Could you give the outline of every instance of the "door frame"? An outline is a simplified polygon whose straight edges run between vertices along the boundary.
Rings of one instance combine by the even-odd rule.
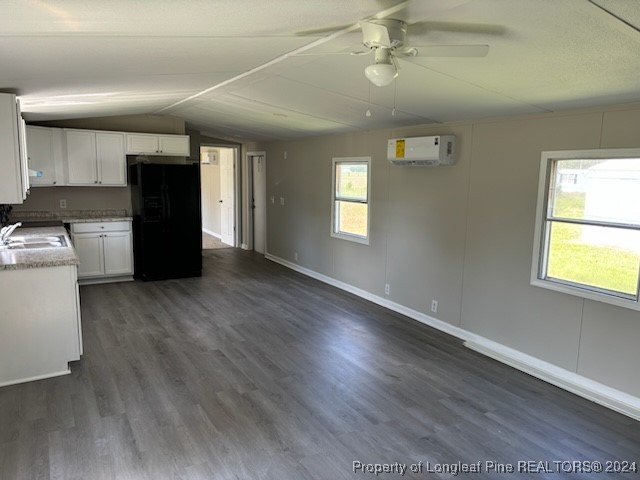
[[[233,214],[234,222],[233,243],[233,247],[236,248],[240,245],[239,241],[240,237],[241,223],[241,174],[239,166],[239,162],[241,149],[241,145],[237,144],[229,144],[204,142],[206,143],[200,143],[199,148],[204,147],[209,147],[221,149],[227,148],[234,150],[233,161],[233,186],[234,210]],[[199,158],[199,166],[201,163],[203,159]],[[200,187],[202,188],[202,174]]]
[[[265,232],[264,245],[264,255],[266,255],[268,251],[267,238],[267,207],[268,207],[266,191],[266,151],[248,151],[246,154],[247,176],[248,192],[248,218],[247,227],[248,229],[247,242],[249,250],[254,250],[254,210],[252,207],[252,203],[254,196],[253,171],[253,157],[257,156],[261,156],[264,158],[265,166],[265,196],[264,200],[265,208],[265,215],[264,228]]]

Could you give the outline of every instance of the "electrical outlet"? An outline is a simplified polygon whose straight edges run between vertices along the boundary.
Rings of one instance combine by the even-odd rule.
[[[284,197],[280,197],[280,205],[285,205],[285,199]]]
[[[437,313],[438,309],[438,301],[436,300],[432,300],[431,305],[431,311],[435,313]]]
[[[272,195],[271,194],[270,199],[271,204],[275,204],[275,197],[276,196]]]
[[[385,284],[384,291],[386,295],[389,295],[390,293],[390,286],[389,284]]]
[[[59,204],[59,205],[61,209],[66,209],[67,207],[67,203],[66,199],[60,199]]]
[[[298,261],[298,252],[294,252],[294,260],[297,261]]]
[[[284,155],[283,156],[286,161],[287,158],[287,151],[284,151]]]

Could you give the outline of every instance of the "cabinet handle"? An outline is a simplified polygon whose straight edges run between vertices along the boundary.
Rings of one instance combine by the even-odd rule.
[[[53,185],[56,185],[58,183],[55,181],[53,181]]]
[[[96,181],[98,180],[94,181],[94,185],[95,184],[99,183]]]

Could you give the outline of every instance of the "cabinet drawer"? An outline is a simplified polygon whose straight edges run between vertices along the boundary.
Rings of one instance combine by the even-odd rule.
[[[98,232],[121,231],[130,231],[131,227],[131,223],[127,221],[117,221],[113,222],[98,222],[76,223],[71,223],[71,233],[89,233]]]

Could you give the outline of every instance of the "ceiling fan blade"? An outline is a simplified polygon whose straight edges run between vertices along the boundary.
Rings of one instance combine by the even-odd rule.
[[[372,45],[385,47],[387,48],[391,48],[391,42],[387,28],[383,25],[378,24],[370,22],[359,22],[363,33],[363,38],[368,40]]]
[[[309,53],[305,52],[289,54],[292,56],[320,56],[341,55],[360,56],[372,54],[374,50],[367,50],[365,51],[360,51],[338,52],[325,52]]]
[[[442,21],[421,21],[410,24],[408,30],[411,35],[423,35],[435,31],[462,33],[491,35],[502,35],[506,33],[507,28],[501,25],[495,24],[473,23],[454,22]]]
[[[312,29],[295,32],[294,35],[299,36],[323,36],[326,34],[333,33],[347,28],[353,24],[346,24],[344,25],[339,25],[335,26],[316,29]]]
[[[418,46],[406,49],[404,50],[408,53],[403,53],[403,51],[395,52],[393,53],[409,57],[485,57],[489,51],[489,45],[430,45],[428,46]],[[412,50],[417,50],[416,54],[412,56]]]

